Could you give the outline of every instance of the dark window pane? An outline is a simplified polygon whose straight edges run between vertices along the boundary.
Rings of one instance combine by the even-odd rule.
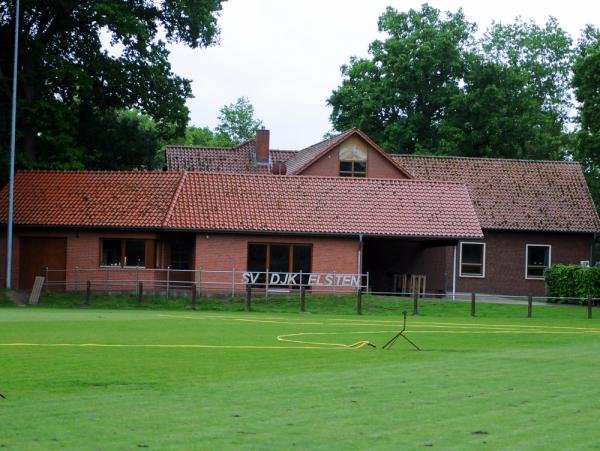
[[[529,267],[528,270],[528,276],[533,277],[543,277],[543,272],[544,274],[545,267]]]
[[[191,267],[191,258],[192,252],[191,243],[184,241],[178,241],[171,244],[171,268],[181,270],[189,270]]]
[[[482,275],[482,265],[463,265],[462,268],[462,274],[477,275]]]
[[[548,266],[549,249],[548,247],[534,246],[530,246],[528,249],[528,265],[541,265]]]
[[[145,240],[125,240],[125,266],[145,266]]]
[[[340,164],[340,171],[342,171],[351,172],[353,168],[352,166],[352,162],[348,161],[341,161]]]
[[[298,272],[302,271],[302,273],[307,274],[311,272],[311,246],[304,246],[298,245],[293,247],[293,272]],[[309,276],[308,275],[304,276],[303,274],[302,278],[302,282],[305,286],[307,284]]]
[[[270,263],[269,272],[289,272],[290,265],[289,256],[290,258],[289,252],[290,248],[289,245],[270,245]]]
[[[342,177],[351,177],[354,175],[350,172],[341,172],[340,175]]]
[[[264,286],[266,279],[266,274],[265,274],[267,267],[266,268],[267,260],[267,245],[261,244],[248,244],[248,255],[247,270],[250,272],[257,272],[264,273],[259,275],[256,286]]]
[[[354,162],[354,171],[357,172],[366,172],[367,167],[367,163],[365,162]]]
[[[362,177],[362,178],[366,177],[366,173],[365,173],[357,172],[359,173],[354,173],[353,177]]]
[[[462,243],[462,263],[472,263],[483,264],[483,244],[466,244]]]
[[[102,239],[102,259],[101,264],[104,266],[120,266],[121,262],[121,240],[107,239]]]

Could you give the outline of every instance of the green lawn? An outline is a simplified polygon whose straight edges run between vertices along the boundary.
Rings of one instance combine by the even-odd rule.
[[[408,336],[425,350],[417,353],[401,338],[390,351],[379,349],[400,327],[400,311],[382,306],[379,300],[366,298],[365,315],[298,313],[128,309],[0,308],[0,391],[7,399],[0,399],[0,449],[140,449],[413,449],[581,449],[600,448],[600,433],[595,426],[600,388],[600,319],[586,320],[584,308],[558,306],[537,308],[528,320],[524,306],[479,305],[476,319],[468,315],[470,305],[444,302],[424,303],[421,316],[409,316]],[[307,299],[308,309],[327,312],[326,300]],[[379,347],[352,349],[342,346],[368,339]]]

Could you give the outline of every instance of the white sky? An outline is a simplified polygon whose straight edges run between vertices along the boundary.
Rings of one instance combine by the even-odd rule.
[[[247,96],[255,107],[255,117],[262,119],[266,127],[271,130],[271,148],[299,149],[321,140],[324,133],[331,130],[326,100],[341,81],[339,66],[348,62],[351,55],[366,56],[369,43],[378,38],[377,19],[388,5],[402,11],[412,8],[419,9],[422,1],[401,0],[230,0],[225,2],[219,21],[221,32],[219,45],[204,49],[193,50],[179,45],[170,47],[172,68],[176,74],[191,79],[194,97],[188,101],[192,125],[214,127],[217,123],[218,111],[223,105],[233,103],[238,97]],[[456,11],[462,6],[468,21],[477,23],[480,32],[484,31],[492,21],[509,23],[519,16],[543,25],[550,15],[557,18],[561,26],[576,40],[581,29],[588,23],[600,25],[600,2],[596,0],[545,1],[513,0],[494,1],[476,0],[430,0],[429,4],[443,11]]]

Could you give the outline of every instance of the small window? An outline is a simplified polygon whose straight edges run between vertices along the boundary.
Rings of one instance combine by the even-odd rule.
[[[551,245],[546,245],[526,244],[526,279],[543,279],[545,270],[551,265]]]
[[[248,243],[248,254],[247,268],[249,272],[256,272],[285,273],[289,272],[309,274],[311,270],[312,250],[311,245],[291,244],[270,244]],[[265,284],[265,275],[261,274],[257,280],[258,284]],[[308,276],[303,276],[302,280],[305,285],[308,281]]]
[[[343,177],[366,177],[367,165],[367,161],[340,161],[340,168],[339,175]]]
[[[123,266],[144,267],[146,258],[146,240],[140,239],[101,239],[101,266]]]
[[[460,277],[485,277],[485,243],[478,243],[460,242]]]

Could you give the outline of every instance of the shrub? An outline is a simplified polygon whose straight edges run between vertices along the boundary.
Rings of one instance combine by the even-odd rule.
[[[565,300],[565,302],[574,303],[579,303],[584,302],[588,298],[600,298],[600,268],[596,267],[584,267],[576,265],[562,265],[558,264],[551,267],[546,270],[544,274],[546,285],[546,293],[551,298],[563,298],[567,297],[580,299]],[[558,299],[551,299],[551,301],[561,301]]]

